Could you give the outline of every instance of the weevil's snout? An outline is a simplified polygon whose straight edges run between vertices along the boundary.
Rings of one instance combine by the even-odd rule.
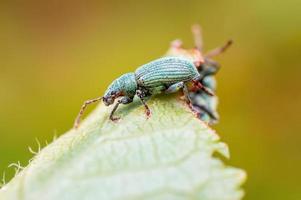
[[[104,96],[103,99],[104,104],[107,106],[111,105],[115,102],[113,101],[116,99],[111,96]]]
[[[106,106],[112,105],[115,101],[115,99],[119,97],[120,96],[122,96],[122,93],[118,91],[119,92],[113,91],[109,91],[108,93],[107,91],[103,98],[103,101]]]

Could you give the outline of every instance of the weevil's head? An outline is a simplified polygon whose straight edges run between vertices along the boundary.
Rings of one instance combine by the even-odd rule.
[[[126,96],[130,98],[133,98],[135,95],[137,89],[137,85],[134,73],[128,73],[121,76],[120,77],[113,81],[106,91],[103,98],[103,101],[106,106],[108,106],[114,103],[115,99],[122,96]]]

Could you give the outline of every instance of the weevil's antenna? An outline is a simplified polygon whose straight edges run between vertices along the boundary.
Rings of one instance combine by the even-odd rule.
[[[79,113],[76,119],[75,120],[74,124],[74,128],[77,129],[80,123],[81,119],[82,116],[85,110],[88,105],[102,100],[103,98],[104,97],[99,97],[97,98],[85,101],[81,108]]]
[[[220,54],[227,50],[233,43],[233,40],[228,40],[226,44],[222,46],[209,51],[209,52],[205,54],[205,56],[206,58],[210,58]]]
[[[198,24],[194,24],[191,29],[192,33],[194,37],[195,46],[201,53],[203,50],[203,39],[201,26]]]

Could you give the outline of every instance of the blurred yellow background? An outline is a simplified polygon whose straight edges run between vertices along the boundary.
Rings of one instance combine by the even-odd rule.
[[[301,50],[301,0],[263,0],[241,1],[237,0],[183,1],[119,1],[49,0],[45,1],[28,0],[20,1],[0,2],[0,103],[1,107],[0,118],[0,173],[5,170],[7,179],[12,177],[13,169],[7,167],[10,163],[20,161],[24,167],[32,156],[27,147],[37,148],[35,137],[42,141],[51,141],[55,134],[60,135],[72,127],[73,121],[83,101],[101,95],[112,80],[125,72],[132,71],[138,66],[163,55],[166,51],[171,41],[180,37],[187,47],[192,47],[193,43],[190,28],[193,23],[200,22],[204,31],[205,46],[207,50],[222,44],[231,37],[235,43],[227,52],[216,59],[223,65],[218,75],[218,94],[220,98],[219,108],[221,119],[216,128],[223,141],[229,144],[232,157],[227,163],[245,169],[248,174],[248,180],[244,187],[246,191],[246,199],[279,199],[294,200],[301,199],[301,122],[300,118],[301,108],[300,54]]]

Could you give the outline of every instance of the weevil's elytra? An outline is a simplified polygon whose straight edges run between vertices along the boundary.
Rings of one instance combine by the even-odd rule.
[[[119,118],[114,117],[114,113],[120,104],[128,104],[132,102],[135,95],[138,96],[145,108],[148,117],[151,113],[149,108],[146,103],[146,99],[152,95],[164,92],[167,93],[172,93],[177,91],[183,89],[187,102],[190,102],[190,98],[188,92],[188,88],[187,84],[190,82],[194,82],[194,87],[202,90],[209,94],[212,94],[198,81],[201,77],[193,62],[188,59],[179,57],[164,57],[141,66],[133,73],[127,73],[114,80],[108,88],[102,98],[98,98],[86,101],[82,107],[75,121],[74,127],[77,128],[80,122],[80,119],[87,105],[98,101],[102,99],[106,106],[112,105],[118,97],[118,99],[110,115],[110,118],[113,122]]]
[[[201,77],[193,63],[186,59],[175,57],[166,57],[151,62],[140,67],[135,71],[136,79],[140,84],[139,80],[142,80],[143,84],[142,86],[151,90],[159,86],[166,85],[170,86],[171,85],[181,81],[185,82],[191,80],[196,80]]]

